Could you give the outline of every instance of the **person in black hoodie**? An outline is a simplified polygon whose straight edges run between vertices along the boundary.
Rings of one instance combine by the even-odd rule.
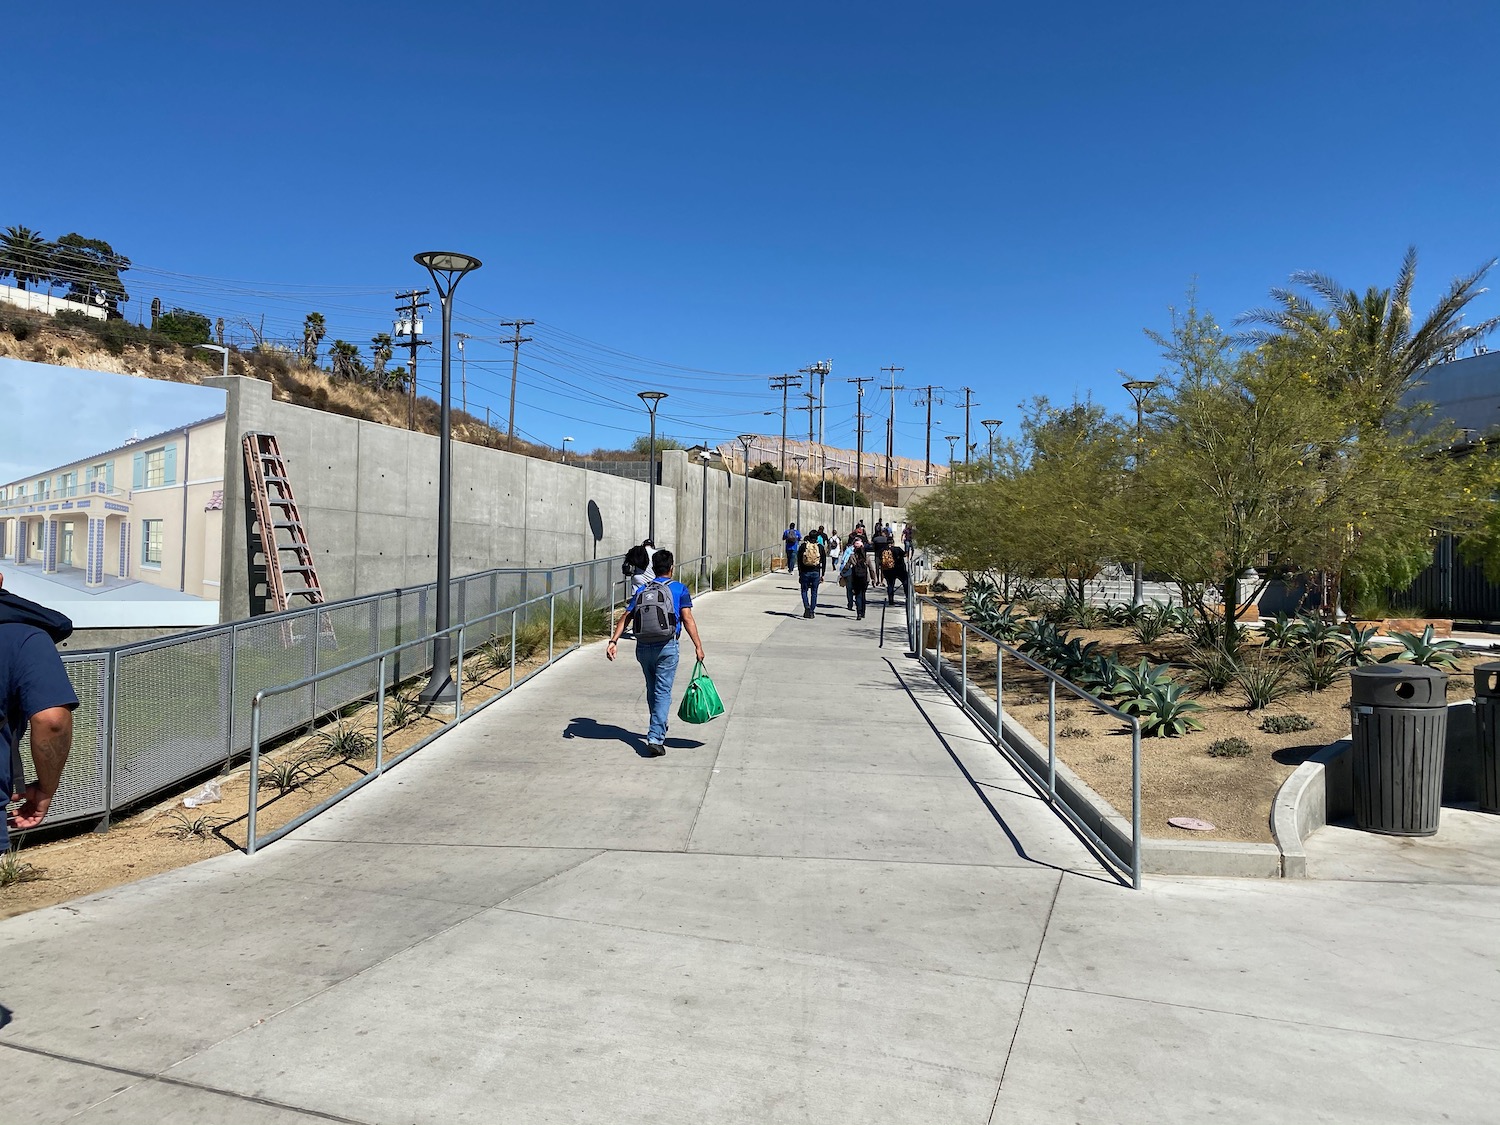
[[[25,831],[43,823],[58,787],[72,744],[72,712],[79,703],[55,646],[72,633],[72,622],[64,616],[0,589],[0,709],[0,738],[0,789],[8,800],[14,797],[23,802],[0,823],[0,853],[9,848],[9,830]],[[19,747],[29,725],[36,779],[27,784]]]

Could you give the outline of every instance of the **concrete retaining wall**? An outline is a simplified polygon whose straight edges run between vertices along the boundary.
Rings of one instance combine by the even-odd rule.
[[[275,432],[289,471],[328,600],[433,581],[436,573],[438,438],[274,401],[269,383],[236,377],[204,381],[226,390],[224,555],[221,620],[237,620],[262,610],[251,598],[261,579],[249,570],[249,518],[240,440],[247,431]],[[506,566],[547,566],[622,553],[647,535],[650,489],[647,483],[459,442],[454,443],[453,575]],[[745,501],[749,496],[749,544],[752,551],[776,544],[797,509],[788,485],[748,480],[711,467],[708,471],[708,550],[718,561],[740,553],[744,540]],[[682,450],[662,453],[662,483],[656,488],[657,543],[685,559],[701,554],[705,471]],[[849,510],[803,501],[803,521],[847,528],[852,522]],[[899,523],[902,511],[859,511],[868,521],[878,514]]]

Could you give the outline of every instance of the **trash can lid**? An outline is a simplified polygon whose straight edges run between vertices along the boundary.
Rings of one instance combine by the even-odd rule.
[[[1350,669],[1351,702],[1392,707],[1436,707],[1445,705],[1447,673],[1438,669],[1413,664],[1378,664]]]
[[[1491,661],[1476,666],[1473,670],[1474,674],[1476,695],[1483,696],[1495,696],[1500,695],[1500,661]]]

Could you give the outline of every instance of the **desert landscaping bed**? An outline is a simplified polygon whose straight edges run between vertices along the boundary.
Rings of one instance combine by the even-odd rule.
[[[1190,698],[1203,708],[1191,715],[1203,727],[1174,737],[1142,738],[1142,821],[1146,836],[1271,843],[1270,814],[1277,790],[1298,765],[1324,746],[1349,735],[1349,680],[1344,674],[1322,691],[1298,690],[1264,708],[1248,710],[1246,694],[1235,684],[1218,693],[1190,689]],[[1131,803],[1131,728],[1060,688],[1057,695],[1057,758],[1127,817]],[[1191,677],[1184,663],[1192,644],[1184,635],[1170,635],[1142,645],[1128,628],[1065,628],[1066,636],[1097,645],[1132,667],[1144,659],[1154,665],[1167,664],[1175,681],[1189,685]],[[1045,747],[1048,735],[1047,678],[1020,661],[1009,658],[1003,667],[1004,705],[1008,718],[1019,722]],[[1473,667],[1496,657],[1494,653],[1463,652],[1449,676],[1448,702],[1473,698]],[[968,646],[969,681],[994,695],[995,647],[987,642]],[[1306,730],[1272,733],[1261,729],[1266,718],[1301,715],[1312,723]],[[1212,832],[1185,832],[1167,824],[1172,817],[1191,817],[1214,825]],[[1211,757],[1209,747],[1235,737],[1245,741],[1239,756]],[[946,609],[963,616],[960,599],[951,595],[937,595]],[[1253,655],[1263,646],[1259,633],[1251,631],[1246,648]]]

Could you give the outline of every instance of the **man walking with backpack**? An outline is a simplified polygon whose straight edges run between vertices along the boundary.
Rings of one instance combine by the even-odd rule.
[[[818,535],[814,532],[802,540],[797,553],[797,566],[805,619],[815,618],[824,561],[823,549]]]
[[[789,573],[793,572],[799,542],[801,538],[801,534],[797,529],[795,522],[789,524],[787,531],[783,533],[783,541],[786,555],[787,569]]]
[[[672,691],[679,659],[679,636],[685,626],[694,646],[697,661],[704,661],[704,651],[693,614],[691,593],[685,585],[672,579],[675,561],[672,551],[662,549],[655,552],[651,560],[654,578],[634,594],[608,642],[606,656],[611,662],[615,659],[619,640],[627,622],[633,622],[636,642],[636,656],[644,674],[649,718],[646,756],[657,757],[665,754],[665,736],[670,715]]]

